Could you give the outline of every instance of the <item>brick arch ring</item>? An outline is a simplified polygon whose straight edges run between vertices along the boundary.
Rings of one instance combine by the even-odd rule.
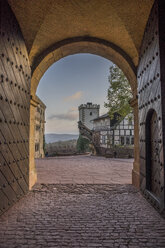
[[[126,52],[116,45],[108,41],[99,38],[84,36],[86,37],[78,37],[70,38],[60,41],[56,43],[52,46],[48,48],[43,52],[36,57],[31,65],[32,70],[31,91],[31,95],[35,95],[36,90],[40,80],[43,75],[46,71],[52,64],[65,57],[71,55],[81,53],[88,53],[98,55],[103,57],[111,61],[120,67],[128,79],[130,83],[134,97],[137,93],[137,79],[136,75],[137,69],[133,62],[131,58]]]

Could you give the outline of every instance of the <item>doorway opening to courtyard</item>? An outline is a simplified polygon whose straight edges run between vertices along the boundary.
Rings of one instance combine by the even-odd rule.
[[[38,102],[38,107],[36,104],[35,120],[35,153],[38,183],[69,183],[73,184],[77,183],[108,184],[132,184],[132,175],[134,151],[133,147],[134,141],[134,118],[133,113],[128,117],[122,117],[110,120],[108,113],[108,109],[103,106],[107,100],[107,96],[109,85],[108,79],[109,75],[109,69],[113,64],[108,60],[102,57],[90,54],[82,53],[65,57],[53,64],[44,74],[39,85],[35,98],[36,103]],[[89,153],[84,156],[78,155],[83,153],[77,149],[77,141],[79,134],[90,143],[85,151]],[[46,124],[45,144],[43,144],[44,115],[45,105],[46,107]],[[81,118],[85,127],[85,131],[80,129],[78,122]],[[70,154],[73,157],[65,157]],[[90,137],[88,131],[92,133]],[[46,157],[41,160],[42,157]]]

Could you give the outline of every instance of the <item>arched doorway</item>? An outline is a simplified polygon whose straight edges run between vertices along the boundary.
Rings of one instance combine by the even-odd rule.
[[[138,120],[138,112],[137,93],[136,70],[129,57],[122,50],[118,49],[110,43],[103,40],[87,37],[76,37],[78,38],[62,41],[56,44],[43,53],[36,61],[34,64],[31,83],[31,93],[32,97],[31,102],[31,110],[30,117],[31,121],[30,126],[30,169],[31,167],[30,176],[30,187],[36,182],[37,178],[35,167],[34,158],[34,125],[35,101],[35,93],[41,77],[50,65],[51,65],[60,59],[69,55],[80,53],[87,53],[99,55],[110,60],[118,65],[122,69],[129,81],[132,89],[133,98],[131,102],[134,112],[134,136],[135,140],[134,153],[135,160],[134,161],[134,168],[132,172],[132,181],[135,186],[139,188],[139,155]]]

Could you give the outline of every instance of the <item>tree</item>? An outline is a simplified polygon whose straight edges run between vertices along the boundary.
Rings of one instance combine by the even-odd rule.
[[[77,148],[78,152],[84,152],[89,151],[89,140],[85,138],[83,138],[80,134],[79,137],[77,141]]]
[[[108,78],[110,85],[108,89],[107,98],[108,102],[103,104],[107,109],[108,107],[110,118],[113,119],[114,117],[114,113],[116,113],[120,115],[122,117],[124,117],[133,111],[129,103],[132,97],[132,93],[131,88],[127,79],[121,69],[119,68],[115,65],[112,65],[109,70],[110,74]]]

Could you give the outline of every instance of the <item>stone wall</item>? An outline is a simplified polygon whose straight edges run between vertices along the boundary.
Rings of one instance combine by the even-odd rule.
[[[45,109],[46,107],[44,103],[36,96],[35,98],[37,105],[36,109],[35,110],[35,158],[43,158],[45,156],[44,147],[44,143],[45,125]]]
[[[119,147],[109,148],[97,147],[96,150],[98,155],[101,155],[106,157],[117,158],[134,158],[134,148],[132,147]]]
[[[72,155],[77,153],[77,140],[70,140],[66,141],[60,141],[52,143],[46,144],[45,151],[45,155],[47,156],[51,156],[68,155]]]

